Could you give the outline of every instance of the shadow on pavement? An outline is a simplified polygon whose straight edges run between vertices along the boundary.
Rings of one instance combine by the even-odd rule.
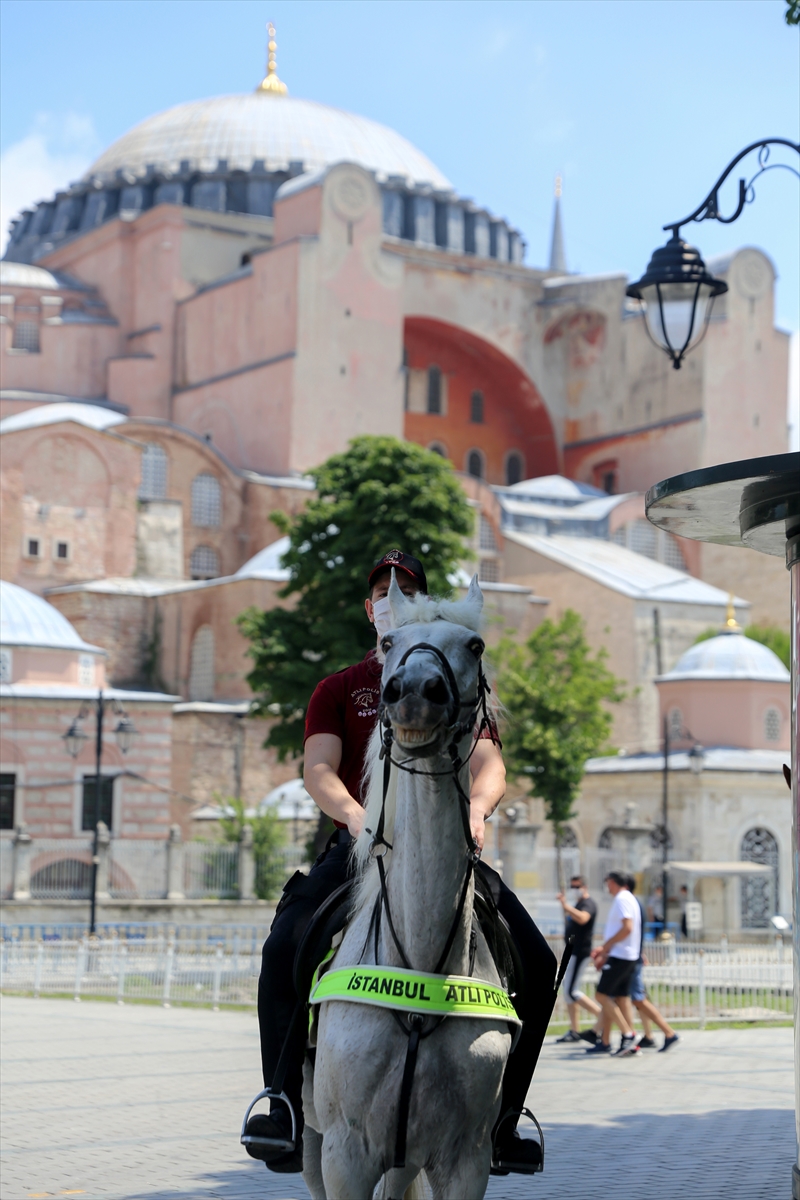
[[[544,1124],[546,1143],[546,1171],[536,1178],[513,1176],[491,1179],[486,1195],[489,1200],[560,1200],[609,1194],[633,1200],[717,1200],[724,1195],[752,1200],[769,1200],[790,1195],[794,1137],[794,1113],[789,1109],[729,1109],[697,1114],[636,1113],[611,1119],[607,1125],[587,1124],[580,1121],[580,1099],[576,1099],[576,1123]],[[148,1190],[124,1195],[124,1200],[307,1200],[307,1192],[300,1176],[278,1176],[244,1162],[241,1167],[196,1178],[183,1189]]]

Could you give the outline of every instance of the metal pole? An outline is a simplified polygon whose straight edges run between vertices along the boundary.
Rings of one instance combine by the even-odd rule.
[[[99,862],[98,847],[98,826],[100,819],[100,800],[101,768],[103,741],[103,723],[104,707],[103,692],[101,688],[98,693],[97,706],[96,735],[96,765],[93,822],[94,829],[93,840],[91,894],[90,935],[94,935],[96,928],[96,902],[97,878]]]
[[[668,719],[665,714],[663,722],[664,757],[662,807],[663,838],[662,849],[663,853],[662,880],[663,930],[665,936],[667,931],[667,891],[668,871],[667,867],[668,859],[668,778],[669,732]]]

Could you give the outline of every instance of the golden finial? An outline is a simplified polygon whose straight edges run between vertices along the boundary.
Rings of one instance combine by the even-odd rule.
[[[562,195],[562,176],[558,173],[555,178],[555,198],[560,199]]]
[[[286,84],[281,81],[277,74],[277,66],[276,55],[277,45],[275,39],[275,28],[272,23],[268,23],[267,28],[269,40],[268,49],[267,74],[256,89],[257,92],[268,93],[276,95],[286,95],[288,90]]]
[[[739,632],[742,627],[736,622],[734,603],[734,593],[729,593],[726,609],[726,618],[724,630],[730,632]]]

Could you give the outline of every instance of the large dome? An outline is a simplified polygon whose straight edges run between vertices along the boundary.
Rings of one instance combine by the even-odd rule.
[[[664,680],[689,679],[744,679],[764,681],[788,681],[790,677],[788,670],[774,652],[764,645],[732,630],[695,644],[682,655],[672,670],[660,678]]]
[[[85,179],[108,181],[120,170],[140,179],[151,169],[163,174],[188,171],[213,172],[224,162],[226,171],[250,171],[257,162],[268,172],[290,170],[290,164],[302,163],[303,171],[315,171],[340,161],[353,161],[378,174],[379,178],[398,177],[411,183],[427,183],[437,189],[452,190],[450,182],[427,157],[397,132],[372,120],[312,101],[257,92],[250,94],[224,96],[181,104],[140,123],[110,146],[88,170]]]
[[[0,581],[0,644],[11,646],[33,647],[90,652],[96,654],[103,653],[98,647],[86,643],[71,624],[54,606],[35,594],[7,581]]]

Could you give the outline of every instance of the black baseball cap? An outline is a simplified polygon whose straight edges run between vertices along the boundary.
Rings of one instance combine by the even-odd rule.
[[[402,571],[414,579],[422,593],[427,593],[427,579],[422,565],[418,559],[397,549],[392,549],[381,557],[375,564],[368,577],[368,585],[371,590],[376,578],[385,571],[393,568],[398,571]]]

